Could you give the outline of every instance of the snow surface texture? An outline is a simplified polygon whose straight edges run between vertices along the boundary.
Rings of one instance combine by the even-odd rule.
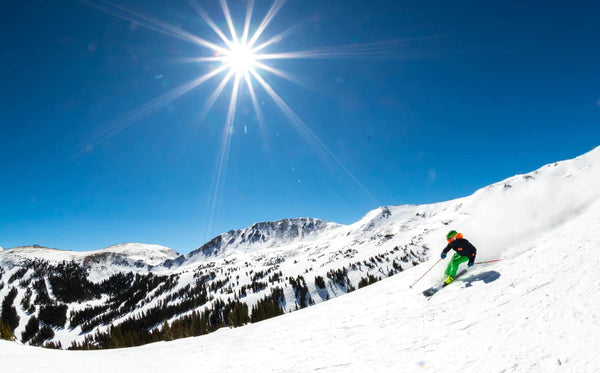
[[[478,261],[503,257],[500,263],[475,265],[465,276],[427,300],[420,292],[440,279],[447,259],[412,289],[408,286],[439,259],[435,249],[429,262],[357,291],[300,311],[236,329],[222,329],[206,336],[127,349],[92,352],[43,350],[0,341],[0,362],[11,372],[45,371],[52,372],[106,371],[153,372],[175,371],[324,372],[386,371],[419,372],[600,372],[600,315],[600,281],[598,275],[600,260],[600,187],[600,147],[593,151],[576,159],[547,166],[531,174],[516,176],[483,189],[468,197],[436,205],[392,207],[389,211],[394,218],[389,224],[402,224],[401,216],[436,216],[436,220],[446,221],[449,227],[427,230],[423,240],[432,247],[443,247],[444,229],[453,228],[463,232],[479,248]],[[377,209],[355,224],[343,228],[350,232],[367,231],[374,218],[388,213]],[[385,228],[398,232],[403,231],[399,225]]]

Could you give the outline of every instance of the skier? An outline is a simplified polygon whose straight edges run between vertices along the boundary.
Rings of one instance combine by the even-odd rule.
[[[474,263],[476,253],[476,249],[468,240],[464,239],[462,234],[454,230],[451,230],[446,237],[448,244],[443,250],[440,257],[445,260],[448,251],[452,250],[457,251],[450,260],[446,269],[445,274],[448,276],[444,282],[446,285],[452,282],[456,276],[458,266],[462,263],[468,261],[468,267],[471,267]]]

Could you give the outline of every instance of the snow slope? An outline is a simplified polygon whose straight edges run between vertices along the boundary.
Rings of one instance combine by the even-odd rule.
[[[0,360],[10,372],[79,372],[84,367],[87,372],[121,371],[136,372],[194,371],[211,372],[305,372],[309,371],[348,372],[600,372],[600,316],[600,283],[597,272],[600,261],[600,235],[596,227],[600,226],[600,201],[596,201],[577,216],[529,241],[513,242],[503,261],[493,265],[476,265],[467,275],[428,300],[409,286],[427,267],[429,263],[331,301],[273,319],[235,329],[224,329],[206,336],[144,346],[137,348],[91,352],[56,351],[20,346],[7,342],[0,342]]]

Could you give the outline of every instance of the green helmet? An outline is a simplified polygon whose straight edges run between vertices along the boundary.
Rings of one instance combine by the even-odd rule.
[[[457,236],[457,231],[453,230],[452,230],[448,232],[446,237],[448,241],[449,240],[452,239],[456,234]]]

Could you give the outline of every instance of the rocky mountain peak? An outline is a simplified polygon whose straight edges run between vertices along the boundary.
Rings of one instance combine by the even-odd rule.
[[[307,239],[318,236],[322,232],[339,227],[341,225],[314,218],[292,218],[269,222],[262,222],[256,223],[247,228],[238,230],[232,230],[216,237],[204,245],[189,254],[190,257],[201,255],[205,257],[217,256],[227,250],[245,249],[263,247],[273,247],[298,240]]]

